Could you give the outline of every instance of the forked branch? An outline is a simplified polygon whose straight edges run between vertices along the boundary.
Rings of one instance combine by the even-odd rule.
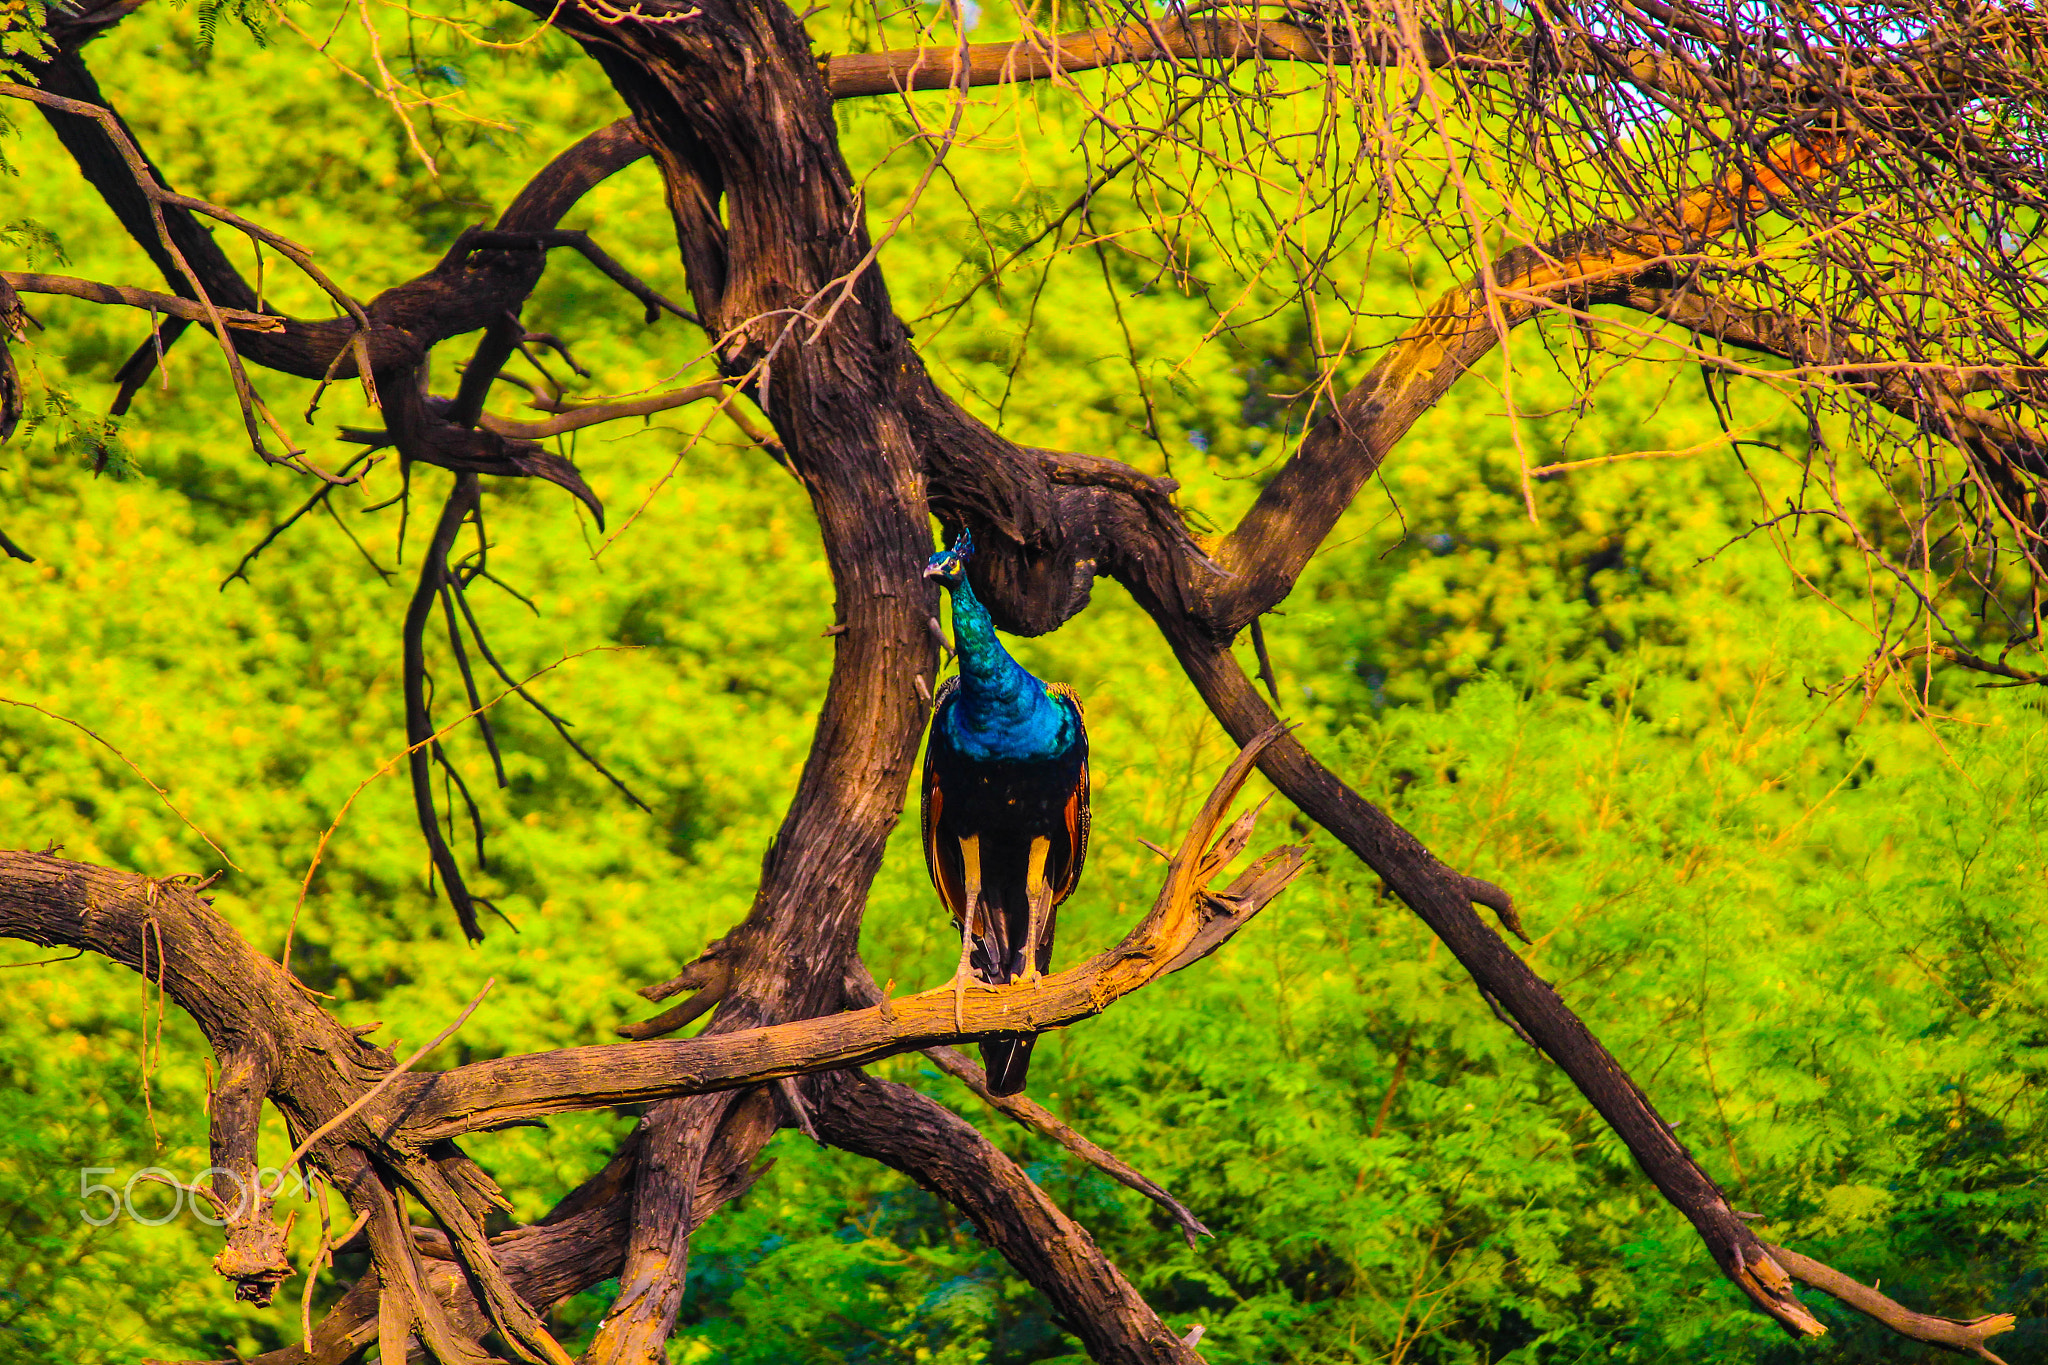
[[[1201,1237],[1214,1235],[1189,1209],[1154,1182],[1024,1094],[996,1095],[988,1090],[984,1068],[953,1047],[939,1046],[923,1049],[924,1055],[968,1087],[980,1099],[1027,1129],[1048,1138],[1112,1178],[1152,1200],[1173,1219],[1192,1248]],[[847,980],[848,1003],[857,1008],[880,1003],[884,994],[865,967],[858,964]]]
[[[1183,840],[1152,909],[1120,945],[1035,987],[983,988],[971,993],[963,1032],[947,987],[861,1010],[685,1041],[616,1044],[466,1066],[427,1076],[408,1073],[313,1004],[280,967],[252,951],[195,891],[39,855],[0,852],[0,935],[96,951],[139,970],[152,960],[167,994],[196,1019],[218,1053],[235,1064],[214,1134],[216,1162],[238,1172],[249,1165],[264,1095],[288,1117],[300,1156],[319,1167],[366,1220],[381,1284],[380,1333],[418,1333],[443,1360],[467,1349],[457,1316],[397,1208],[392,1175],[425,1204],[448,1234],[450,1251],[479,1291],[490,1322],[523,1358],[563,1365],[566,1360],[484,1234],[479,1203],[497,1200],[496,1187],[445,1139],[545,1113],[738,1090],[924,1047],[1072,1024],[1194,959],[1190,951],[1228,936],[1273,900],[1302,869],[1302,851],[1286,847],[1256,859],[1224,892],[1208,888],[1249,843],[1256,810],[1224,826],[1225,814],[1278,727],[1250,744],[1226,772]],[[223,1257],[222,1271],[265,1290],[283,1276],[282,1239],[261,1216],[235,1232],[231,1247],[261,1243],[272,1255]]]
[[[1261,856],[1219,894],[1207,888],[1249,841],[1256,812],[1248,812],[1219,833],[1222,818],[1264,749],[1283,733],[1278,726],[1251,740],[1227,770],[1188,833],[1149,914],[1116,947],[1026,988],[969,984],[962,1006],[949,985],[857,1010],[679,1041],[660,1040],[579,1048],[480,1062],[409,1080],[388,1108],[392,1136],[423,1143],[559,1112],[658,1100],[749,1086],[783,1077],[853,1066],[932,1046],[1063,1027],[1083,1020],[1175,969],[1199,941],[1231,935],[1279,895],[1305,867],[1303,850],[1289,846]]]

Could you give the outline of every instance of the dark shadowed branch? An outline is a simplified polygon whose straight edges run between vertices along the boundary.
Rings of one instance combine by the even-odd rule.
[[[597,1278],[618,1277],[620,1298],[586,1357],[595,1365],[657,1359],[677,1319],[693,1230],[750,1182],[753,1159],[780,1123],[807,1121],[821,1139],[900,1169],[959,1208],[1055,1304],[1096,1360],[1187,1362],[1195,1357],[1080,1230],[981,1135],[927,1098],[851,1070],[917,1048],[976,1085],[946,1044],[1069,1025],[1217,949],[1301,870],[1298,850],[1267,854],[1221,892],[1207,890],[1250,838],[1249,817],[1224,828],[1228,800],[1253,767],[1374,870],[1459,958],[1484,996],[1569,1075],[1750,1300],[1796,1336],[1822,1330],[1791,1291],[1794,1279],[1825,1290],[1907,1337],[1995,1360],[1981,1344],[2011,1320],[1925,1318],[1796,1253],[1760,1244],[1616,1059],[1473,906],[1521,932],[1507,891],[1449,867],[1279,727],[1229,645],[1280,600],[1414,423],[1525,321],[1619,304],[1729,347],[1793,362],[1810,379],[1965,451],[2015,542],[2033,553],[2043,473],[2033,318],[2040,274],[1994,225],[1953,232],[1945,204],[1888,219],[1874,250],[1841,229],[1883,197],[1935,182],[1958,203],[2039,212],[2040,176],[1986,108],[2032,101],[2038,19],[1974,8],[1840,20],[1821,43],[1790,20],[1766,42],[1682,1],[1585,12],[1472,6],[1429,26],[1337,5],[1290,9],[1287,23],[1214,4],[1061,35],[817,59],[799,19],[782,5],[525,3],[600,62],[632,116],[585,138],[537,174],[492,229],[471,229],[429,270],[357,305],[301,249],[227,210],[173,191],[94,81],[77,48],[134,6],[114,0],[52,19],[58,49],[13,96],[33,101],[173,293],[23,274],[0,281],[0,322],[19,288],[153,310],[163,320],[119,374],[122,407],[190,321],[214,331],[259,451],[259,412],[242,363],[321,382],[359,378],[386,425],[344,436],[456,474],[404,622],[408,737],[423,838],[467,932],[480,924],[434,811],[425,629],[438,608],[475,707],[462,624],[495,668],[447,554],[490,477],[542,477],[604,514],[581,472],[538,439],[714,396],[755,402],[810,498],[836,591],[833,672],[807,760],[747,919],[652,997],[699,993],[611,1043],[403,1075],[226,928],[193,889],[30,855],[0,854],[0,933],[95,951],[137,968],[144,948],[223,1062],[211,1142],[225,1170],[250,1166],[266,1098],[362,1221],[373,1265],[289,1360],[337,1365],[380,1336],[389,1357],[409,1335],[444,1362],[474,1359],[488,1338],[523,1360],[563,1362],[543,1314]],[[1227,536],[1197,543],[1173,506],[1174,484],[1107,459],[1018,447],[968,414],[932,380],[894,309],[833,124],[832,99],[1048,80],[1112,123],[1083,70],[1176,83],[1181,115],[1242,110],[1275,64],[1336,89],[1351,66],[1415,78],[1414,98],[1453,96],[1508,148],[1510,175],[1547,176],[1542,229],[1441,297],[1354,386],[1319,389],[1307,436]],[[1120,946],[1029,988],[881,997],[855,968],[864,902],[902,805],[936,670],[930,589],[918,580],[933,514],[984,539],[975,582],[1004,626],[1049,631],[1084,609],[1097,574],[1122,581],[1153,616],[1194,686],[1243,751],[1173,859],[1159,901]],[[486,414],[491,386],[532,334],[520,316],[553,246],[575,248],[646,310],[698,322],[712,339],[719,382],[577,410],[550,394],[551,421],[524,423]],[[641,1102],[653,1107],[610,1165],[541,1223],[487,1237],[484,1210],[500,1196],[454,1138],[551,1113]],[[694,308],[685,310],[558,221],[594,184],[646,154],[659,168]],[[204,219],[284,251],[346,316],[303,320],[264,313]],[[1983,288],[1950,300],[1971,325],[1942,332],[1883,312],[1898,258],[1939,273],[1961,252]],[[246,1298],[265,1300],[288,1269],[268,1204],[257,1200],[230,1228],[220,1267]],[[990,1102],[1153,1199],[1193,1238],[1202,1225],[1162,1190],[1028,1100]],[[1793,230],[1842,305],[1819,313],[1767,269],[1776,232]],[[434,346],[481,333],[452,398],[421,385]],[[0,436],[22,413],[8,326],[0,343]],[[1562,168],[1521,154],[1538,143],[1578,158]],[[437,1227],[412,1228],[400,1199],[425,1205]],[[703,1037],[662,1038],[710,1012]]]

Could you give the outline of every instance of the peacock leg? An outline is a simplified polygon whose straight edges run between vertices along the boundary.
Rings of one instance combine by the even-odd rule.
[[[962,942],[960,959],[953,981],[956,1027],[965,1033],[964,1012],[965,985],[971,972],[970,960],[973,946],[975,920],[979,912],[981,877],[978,836],[968,836],[960,840],[964,878],[964,911],[961,923]]]
[[[1044,934],[1052,897],[1045,875],[1045,864],[1051,843],[1045,836],[1033,838],[1029,851],[1026,886],[1029,906],[1029,916],[1024,948],[1024,969],[1019,979],[1022,983],[1035,984],[1041,975],[1038,965],[1038,948]]]

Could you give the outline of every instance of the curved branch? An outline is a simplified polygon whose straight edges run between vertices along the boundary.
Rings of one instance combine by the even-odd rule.
[[[1912,1311],[1877,1291],[1807,1256],[1769,1245],[1765,1248],[1796,1280],[1824,1292],[1902,1336],[1999,1365],[2006,1364],[1983,1344],[1990,1338],[2015,1329],[2017,1319],[2011,1314],[1992,1314],[1968,1320],[1931,1316]]]
[[[1337,521],[1398,441],[1471,367],[1504,340],[1506,331],[1537,315],[1547,300],[1602,299],[1625,291],[1640,275],[1666,265],[1778,202],[1793,182],[1815,178],[1830,168],[1833,144],[1824,138],[1814,145],[1783,146],[1758,166],[1741,166],[1673,201],[1659,213],[1628,223],[1580,229],[1548,244],[1511,250],[1465,284],[1446,292],[1400,337],[1368,374],[1315,423],[1298,449],[1214,552],[1227,577],[1190,570],[1182,587],[1211,637],[1226,640],[1282,600]]]
[[[1200,1238],[1215,1235],[1188,1208],[1153,1181],[1023,1094],[995,1095],[988,1090],[984,1068],[950,1046],[924,1049],[924,1055],[966,1085],[976,1096],[1026,1128],[1052,1140],[1112,1178],[1149,1198],[1175,1222],[1190,1248],[1197,1246]]]
[[[1024,1127],[1055,1142],[1123,1184],[1152,1200],[1173,1219],[1192,1248],[1201,1237],[1214,1235],[1189,1209],[1155,1183],[1024,1094],[996,1095],[988,1091],[984,1069],[954,1048],[940,1046],[923,1049],[924,1055],[968,1087],[980,1099]],[[879,1004],[885,996],[864,964],[857,964],[847,979],[847,998],[855,1008]]]
[[[351,315],[333,319],[283,319],[282,332],[247,333],[236,355],[252,364],[311,380],[355,377],[416,363],[438,341],[491,326],[520,305],[540,278],[546,252],[515,248],[472,249],[460,242],[427,273],[387,290],[364,306],[348,300],[305,257],[299,261]],[[75,51],[63,51],[36,69],[39,91],[31,91],[67,150],[131,237],[150,255],[174,292],[200,302],[257,314],[257,294],[195,214],[227,212],[174,192]],[[622,120],[581,139],[538,172],[499,219],[500,233],[546,233],[589,189],[647,154],[630,120]],[[124,388],[156,355],[153,342],[123,367]],[[227,220],[276,244],[283,240],[228,213]],[[488,472],[518,475],[516,467]]]
[[[1790,1282],[1627,1073],[1560,997],[1471,908],[1486,885],[1445,867],[1406,830],[1339,780],[1291,736],[1267,752],[1260,768],[1288,800],[1336,836],[1373,869],[1452,951],[1486,996],[1500,1004],[1592,1103],[1668,1201],[1690,1220],[1728,1278],[1794,1336],[1818,1336],[1826,1330],[1790,1293]],[[1272,712],[1233,656],[1180,617],[1147,603],[1187,674],[1229,734],[1240,736],[1274,724]]]
[[[894,1167],[966,1214],[985,1239],[1029,1281],[1048,1296],[1066,1328],[1078,1336],[1091,1359],[1104,1365],[1200,1365],[1201,1357],[1161,1321],[1082,1227],[1062,1213],[1020,1168],[963,1119],[914,1090],[857,1073],[835,1072],[814,1078],[805,1086],[813,1122],[824,1142]]]
[[[279,965],[254,951],[194,888],[171,881],[140,877],[35,854],[0,851],[0,936],[91,951],[146,975],[198,1024],[222,1066],[222,1091],[211,1118],[212,1163],[229,1173],[216,1182],[215,1194],[241,1213],[230,1221],[229,1244],[250,1254],[224,1255],[220,1266],[245,1298],[267,1299],[260,1282],[275,1286],[282,1239],[271,1257],[261,1253],[268,1212],[245,1194],[252,1188],[261,1100],[266,1094],[282,1109],[296,1134],[310,1133],[362,1094],[396,1063],[389,1053],[371,1046],[317,1007]]]
[[[1224,774],[1188,833],[1151,910],[1120,944],[1083,963],[1021,989],[968,983],[962,1001],[950,985],[862,1009],[688,1039],[609,1044],[477,1062],[408,1080],[388,1107],[383,1132],[418,1144],[559,1112],[704,1094],[807,1073],[853,1066],[930,1046],[1062,1027],[1103,1012],[1113,1002],[1184,965],[1233,933],[1278,896],[1306,865],[1300,848],[1280,848],[1254,861],[1224,892],[1211,894],[1207,886],[1247,845],[1257,811],[1249,811],[1219,833],[1223,816],[1265,748],[1282,734],[1277,726],[1251,740]]]
[[[419,578],[404,619],[402,669],[406,710],[407,758],[417,821],[447,898],[456,911],[465,936],[473,943],[484,938],[473,898],[439,826],[431,786],[433,764],[441,757],[426,696],[425,633],[428,621],[448,582],[447,556],[463,523],[479,505],[480,489],[475,474],[458,473],[423,558]]]

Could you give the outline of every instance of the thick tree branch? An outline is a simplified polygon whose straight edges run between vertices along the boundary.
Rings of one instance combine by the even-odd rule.
[[[1218,832],[1224,814],[1263,749],[1280,737],[1278,726],[1252,739],[1226,772],[1182,843],[1151,911],[1116,947],[1025,989],[970,983],[959,996],[951,985],[841,1013],[682,1040],[612,1044],[479,1062],[403,1081],[403,1093],[388,1106],[385,1132],[409,1142],[427,1142],[557,1112],[702,1094],[823,1070],[853,1066],[934,1045],[1062,1027],[1095,1015],[1182,964],[1188,951],[1233,933],[1280,894],[1304,867],[1302,850],[1284,847],[1259,858],[1221,893],[1211,895],[1207,885],[1246,847],[1255,811]]]
[[[1828,169],[1829,145],[1782,147],[1759,166],[1738,169],[1675,200],[1659,213],[1628,223],[1578,230],[1544,246],[1515,248],[1465,284],[1442,295],[1355,387],[1316,421],[1299,448],[1213,554],[1229,577],[1190,571],[1184,589],[1212,638],[1227,640],[1286,596],[1313,554],[1400,438],[1480,359],[1503,341],[1506,331],[1537,315],[1545,301],[1597,300],[1626,289],[1638,275],[1693,253],[1743,220],[1762,212],[1796,180],[1813,178]]]
[[[1529,62],[1533,34],[1499,28],[1478,34],[1419,29],[1411,41],[1390,27],[1382,27],[1361,14],[1336,20],[1328,28],[1245,16],[1196,17],[1170,10],[1154,20],[1056,34],[1034,33],[1016,40],[968,45],[964,82],[958,47],[906,49],[831,57],[828,80],[835,99],[1055,79],[1079,72],[1144,63],[1302,63],[1331,67],[1374,66],[1495,71]],[[1697,97],[1706,92],[1678,64],[1644,52],[1621,52],[1603,44],[1599,56],[1581,42],[1556,46],[1542,53],[1569,74],[1611,75],[1616,66],[1643,82]]]
[[[369,1218],[371,1242],[389,1289],[380,1299],[379,1332],[419,1331],[445,1356],[461,1336],[399,1218],[383,1170],[393,1171],[449,1230],[455,1254],[481,1291],[492,1326],[517,1344],[524,1358],[561,1362],[556,1348],[482,1231],[480,1205],[497,1191],[445,1138],[533,1114],[670,1096],[671,1123],[651,1122],[636,1183],[633,1242],[647,1259],[672,1264],[685,1254],[702,1170],[733,1121],[742,1123],[746,1161],[771,1129],[730,1104],[730,1092],[765,1081],[929,1045],[1054,1026],[1084,1018],[1191,959],[1189,949],[1227,936],[1278,895],[1302,868],[1300,850],[1284,849],[1257,860],[1220,895],[1207,887],[1247,846],[1255,811],[1222,828],[1228,807],[1277,729],[1259,738],[1231,765],[1185,838],[1152,910],[1120,947],[1032,988],[981,988],[970,995],[971,1028],[963,1032],[949,988],[856,1011],[673,1043],[620,1044],[528,1058],[508,1068],[479,1063],[430,1076],[392,1074],[392,1060],[307,1003],[278,966],[257,956],[190,890],[32,855],[0,854],[0,934],[94,949],[146,971],[152,961],[167,993],[194,1014],[224,1060],[225,1084],[215,1114],[215,1161],[232,1172],[253,1171],[256,1125],[266,1093],[284,1111],[301,1146]],[[619,1314],[609,1350],[644,1350],[664,1337],[681,1276],[645,1275],[629,1285],[646,1311]],[[263,1258],[246,1254],[258,1225],[232,1233],[221,1269],[245,1284],[273,1285],[284,1273],[281,1238],[264,1219]],[[359,1053],[382,1074],[342,1069],[335,1059]],[[656,1202],[677,1214],[678,1223],[645,1216]],[[238,997],[223,982],[269,985]],[[610,1074],[610,1085],[590,1086],[593,1070]]]
[[[1865,1286],[1836,1270],[1799,1253],[1773,1246],[1765,1248],[1796,1280],[1824,1292],[1902,1336],[1999,1365],[2005,1364],[1983,1344],[1992,1337],[2013,1330],[2017,1322],[2013,1314],[1996,1314],[1961,1320],[1925,1315],[1904,1307],[1871,1287]]]
[[[197,1022],[221,1064],[222,1086],[212,1121],[213,1163],[230,1174],[215,1183],[216,1196],[241,1214],[230,1219],[230,1249],[221,1266],[244,1296],[267,1302],[265,1283],[274,1287],[282,1249],[257,1228],[264,1212],[250,1195],[261,1094],[276,1102],[297,1135],[309,1133],[340,1112],[395,1064],[388,1052],[370,1046],[318,1008],[278,965],[254,951],[195,890],[171,881],[157,881],[39,855],[0,852],[0,936],[89,950],[146,975]]]
[[[1018,1167],[964,1120],[914,1090],[855,1073],[835,1072],[814,1078],[805,1085],[814,1124],[826,1143],[889,1164],[965,1213],[988,1242],[1051,1300],[1064,1326],[1078,1337],[1092,1360],[1106,1365],[1198,1365],[1201,1359],[1143,1300],[1083,1228],[1064,1215]]]
[[[664,23],[659,11],[610,23],[582,9],[525,0],[527,7],[579,40],[612,78],[661,170],[695,307],[718,342],[720,371],[753,385],[812,501],[845,632],[835,637],[833,671],[797,790],[767,858],[749,919],[726,936],[734,977],[699,1045],[756,1027],[812,1018],[836,1007],[845,965],[853,956],[865,897],[901,808],[925,714],[911,677],[931,675],[936,652],[925,628],[933,591],[918,578],[931,541],[916,450],[896,414],[872,401],[908,354],[876,271],[853,278],[832,327],[785,346],[797,314],[867,253],[851,176],[834,144],[830,103],[795,16],[784,8],[709,1],[689,23]],[[641,1183],[633,1245],[621,1275],[621,1305],[590,1354],[593,1364],[632,1361],[672,1330],[685,1264],[675,1232],[681,1182],[663,1177]],[[649,1139],[672,1172],[713,1159],[722,1146],[709,1102],[665,1105],[650,1115]],[[622,1048],[679,1046],[647,1041]]]
[[[370,1211],[370,1244],[389,1289],[374,1306],[351,1294],[316,1335],[315,1353],[276,1358],[337,1360],[379,1332],[420,1332],[440,1351],[459,1353],[489,1329],[516,1335],[531,1359],[555,1359],[544,1333],[523,1305],[545,1306],[615,1272],[630,1225],[653,1231],[625,1191],[634,1171],[642,1188],[649,1178],[641,1145],[621,1153],[602,1193],[578,1192],[546,1222],[483,1241],[475,1200],[495,1193],[465,1157],[401,1120],[420,1115],[421,1092],[407,1088],[430,1077],[405,1076],[350,1117],[346,1111],[387,1078],[394,1061],[314,1006],[277,965],[257,954],[191,889],[27,853],[0,853],[0,936],[96,951],[163,980],[166,993],[197,1020],[221,1057],[272,1059],[230,1067],[215,1114],[217,1163],[240,1166],[252,1160],[261,1080],[299,1138],[335,1124],[308,1152],[356,1207]],[[1234,763],[1186,840],[1153,911],[1123,947],[1097,958],[1101,1005],[1174,967],[1183,948],[1217,923],[1241,925],[1300,871],[1293,849],[1259,860],[1219,896],[1205,887],[1244,846],[1251,830],[1249,813],[1218,833],[1230,797],[1250,773],[1255,752]],[[1080,1232],[1011,1168],[962,1207],[1012,1228],[991,1238],[1024,1268],[1080,1260],[1093,1267],[1087,1281],[1045,1280],[1056,1301],[1122,1283]],[[744,1101],[716,1095],[722,1121],[701,1148],[684,1210],[690,1229],[745,1185],[748,1163],[775,1126],[773,1099],[757,1087]],[[971,1040],[953,1025],[950,991],[835,1018],[869,1017],[899,1034],[901,1052],[940,1038]],[[444,1243],[401,1228],[379,1167],[394,1171],[453,1235]],[[1038,997],[1065,998],[1066,985],[1054,977],[1008,1014],[980,999],[969,1007],[1009,1031],[1057,1018]],[[832,1022],[828,1018],[705,1040],[726,1051],[779,1055],[774,1037]],[[871,1130],[861,1140],[903,1154],[933,1138],[929,1101],[917,1105],[917,1132],[885,1138]],[[955,1174],[1006,1162],[977,1135],[971,1145],[949,1140]],[[1111,1321],[1080,1326],[1084,1339],[1100,1339],[1120,1318],[1148,1321],[1150,1311],[1123,1285]],[[1041,1223],[1061,1229],[1062,1244],[1033,1250],[1016,1240],[1019,1218],[1027,1238]],[[691,1048],[683,1044],[618,1044],[594,1052]],[[1066,1011],[1074,1019],[1100,1010],[1083,993]],[[1131,1353],[1122,1345],[1104,1359],[1182,1359]],[[927,998],[940,1018],[936,1029],[918,1023]],[[464,1270],[451,1276],[435,1268],[452,1257]],[[755,1065],[764,1078],[797,1071]],[[926,1169],[921,1177],[945,1183],[952,1177]],[[464,1284],[482,1288],[482,1310]],[[947,1129],[973,1130],[947,1114]],[[1021,1197],[1022,1212],[1000,1210]]]
[[[995,1095],[988,1090],[984,1068],[953,1048],[941,1046],[923,1049],[924,1055],[966,1085],[977,1097],[1022,1126],[1052,1140],[1111,1177],[1151,1199],[1175,1221],[1191,1248],[1211,1232],[1191,1211],[1154,1182],[1023,1094]],[[864,965],[857,964],[846,980],[849,1005],[858,1008],[881,1003],[884,994]]]

